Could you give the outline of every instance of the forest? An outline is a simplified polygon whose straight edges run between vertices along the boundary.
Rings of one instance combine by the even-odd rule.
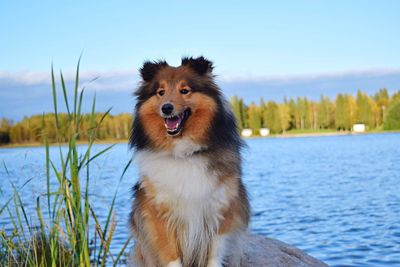
[[[400,130],[400,91],[390,95],[387,89],[381,89],[371,96],[359,90],[355,96],[348,94],[338,94],[333,100],[326,96],[321,96],[319,101],[312,101],[306,97],[286,98],[280,103],[271,100],[266,102],[262,97],[258,103],[246,104],[243,99],[234,95],[230,100],[231,105],[238,123],[239,130],[249,128],[253,130],[253,134],[258,135],[260,128],[269,128],[272,134],[282,134],[297,130],[318,131],[322,130],[343,131],[350,131],[354,123],[364,123],[368,130]],[[69,134],[77,124],[71,124],[67,113],[58,114],[58,131],[56,131],[56,123],[54,114],[50,113],[27,117],[15,123],[2,117],[0,124],[0,145],[10,144],[43,143],[45,136],[50,143],[67,141]],[[129,138],[132,116],[126,112],[118,115],[102,114],[98,113],[95,117],[95,124],[100,126],[94,128],[97,140],[125,140]],[[79,123],[79,140],[86,141],[90,130],[90,115],[84,115]]]
[[[265,102],[262,97],[257,105],[255,102],[245,105],[243,99],[236,96],[231,98],[231,104],[240,129],[249,128],[257,135],[260,128],[268,128],[272,134],[279,134],[294,130],[314,130],[351,131],[353,124],[358,123],[366,124],[367,130],[396,130],[400,129],[400,92],[397,92],[390,96],[387,89],[381,89],[371,97],[359,89],[355,97],[349,94],[338,94],[334,100],[326,96],[321,96],[319,101],[312,101],[305,97],[291,98],[285,98],[282,103],[271,101]]]

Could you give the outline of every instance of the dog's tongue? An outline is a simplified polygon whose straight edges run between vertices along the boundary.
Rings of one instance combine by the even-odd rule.
[[[176,117],[168,118],[166,120],[166,124],[169,129],[174,129],[178,127],[181,121],[181,118],[177,116]]]

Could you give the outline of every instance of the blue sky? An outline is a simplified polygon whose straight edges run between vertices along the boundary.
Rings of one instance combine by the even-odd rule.
[[[305,95],[318,98],[321,93],[334,94],[341,91],[354,92],[359,88],[372,91],[385,86],[392,90],[399,90],[400,58],[400,1],[188,1],[175,1],[49,1],[9,1],[0,3],[0,115],[18,119],[25,115],[51,110],[51,105],[43,104],[50,90],[48,86],[50,65],[53,61],[56,69],[62,69],[67,73],[72,72],[79,55],[83,50],[82,73],[85,78],[100,76],[99,81],[88,86],[89,90],[96,90],[99,98],[104,97],[104,105],[115,106],[115,112],[128,110],[133,103],[130,95],[137,83],[137,70],[145,59],[165,59],[173,65],[179,64],[182,55],[204,55],[214,61],[222,88],[228,96],[234,93],[244,95],[250,101],[263,94],[264,98],[280,98],[283,92],[290,96]]]

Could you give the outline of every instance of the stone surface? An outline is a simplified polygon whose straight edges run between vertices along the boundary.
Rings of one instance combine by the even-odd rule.
[[[240,267],[329,267],[326,264],[308,255],[299,249],[277,240],[254,234],[249,234],[243,239],[244,255],[241,261]],[[234,266],[238,266],[237,262],[240,261],[233,255],[228,255],[227,260],[224,265],[225,267]],[[128,266],[136,266],[133,262],[129,262]]]
[[[327,267],[328,265],[308,255],[304,252],[296,248],[277,240],[257,235],[250,234],[244,239],[245,255],[241,265],[243,267],[293,267]]]

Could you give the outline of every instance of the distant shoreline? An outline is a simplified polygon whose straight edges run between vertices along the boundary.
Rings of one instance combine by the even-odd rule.
[[[32,142],[30,143],[18,143],[14,144],[0,145],[0,149],[5,148],[14,148],[33,147],[40,147],[45,145],[42,143],[36,142]],[[109,144],[128,143],[129,140],[127,139],[109,139],[105,140],[98,140],[94,142],[97,144]],[[77,144],[80,145],[85,145],[89,143],[86,141],[77,141]],[[57,146],[60,144],[58,143],[49,143],[49,146]],[[64,143],[60,143],[63,145],[68,145],[68,143],[66,142]]]
[[[400,130],[375,130],[373,131],[368,131],[361,133],[357,133],[350,131],[341,131],[315,132],[293,133],[288,132],[283,134],[271,135],[263,137],[262,136],[258,136],[244,137],[245,139],[252,138],[291,138],[306,137],[310,137],[331,136],[336,136],[355,135],[353,136],[360,135],[382,134],[399,133],[400,133]]]
[[[241,137],[245,139],[260,138],[290,138],[313,137],[333,136],[356,135],[360,135],[381,134],[400,133],[400,130],[385,131],[383,130],[381,131],[369,131],[362,133],[356,133],[349,131],[343,131],[321,132],[314,132],[294,133],[286,132],[288,133],[274,135],[264,136],[266,137],[261,136]],[[14,144],[0,145],[0,149],[3,148],[12,148],[35,147],[40,147],[45,145],[36,141],[31,143],[18,143]],[[108,139],[106,140],[100,140],[96,141],[96,144],[111,144],[128,143],[129,139]],[[88,141],[78,141],[78,145],[83,145],[88,144]],[[51,143],[50,146],[58,145],[58,143]],[[66,145],[69,143],[62,143]]]

